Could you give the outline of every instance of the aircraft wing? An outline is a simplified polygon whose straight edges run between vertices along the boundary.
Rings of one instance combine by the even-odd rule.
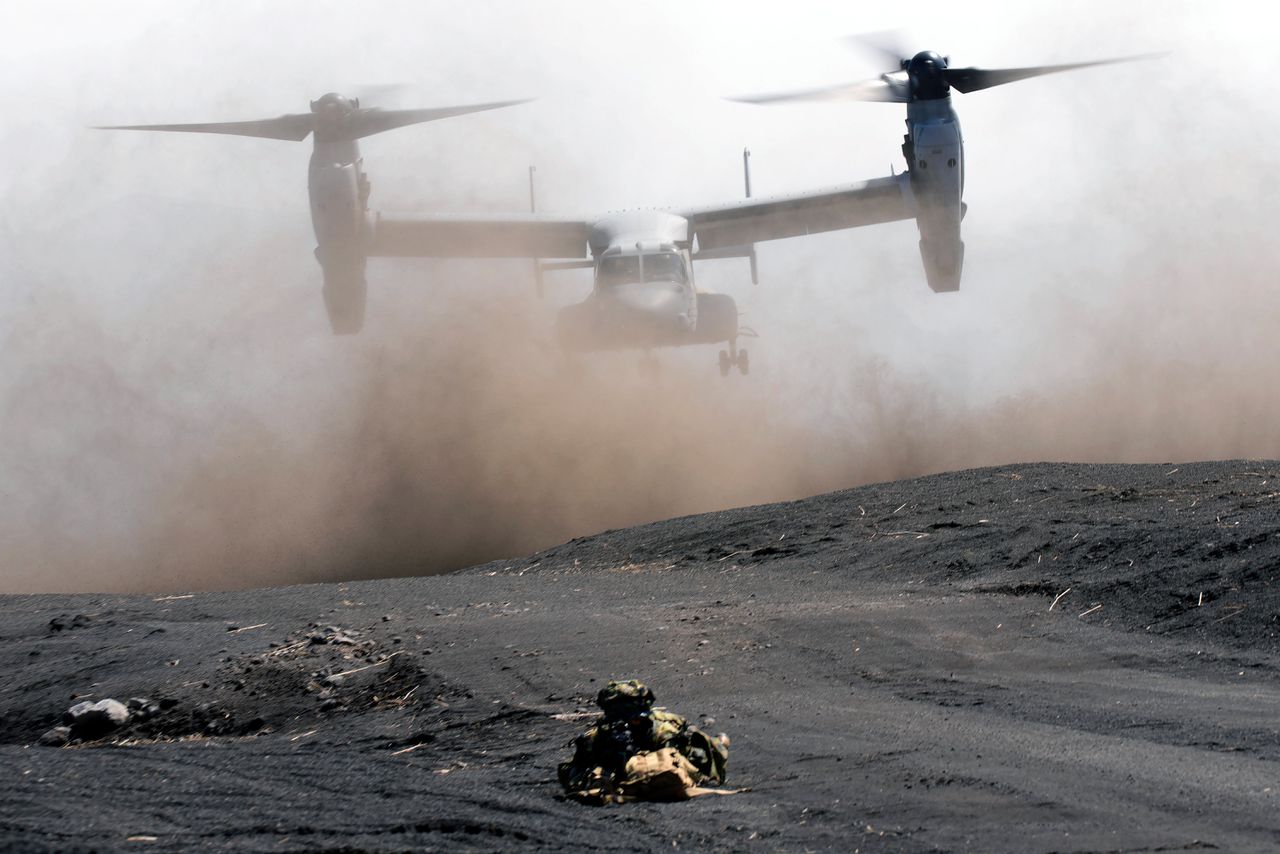
[[[881,178],[819,192],[746,200],[725,206],[681,212],[689,220],[691,233],[697,236],[699,252],[773,240],[914,218],[915,214],[908,174],[897,176]]]
[[[379,214],[374,218],[367,255],[372,256],[393,257],[490,257],[587,258],[590,223],[586,220],[530,213],[526,214],[474,215],[405,215]]]

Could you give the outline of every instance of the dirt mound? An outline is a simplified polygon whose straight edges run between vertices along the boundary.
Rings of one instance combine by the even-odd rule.
[[[1276,650],[1280,637],[1280,585],[1273,583],[1280,553],[1280,464],[1263,460],[1178,465],[1023,465],[981,469],[868,486],[802,500],[695,516],[584,538],[517,562],[498,562],[472,571],[483,572],[513,564],[521,572],[550,573],[631,566],[650,569],[768,565],[778,571],[837,572],[865,581],[909,583],[933,588],[1057,599],[1057,608],[1082,612],[1099,605],[1097,621],[1158,634],[1185,634],[1246,649]]]
[[[117,740],[250,734],[317,725],[338,716],[412,707],[464,696],[465,692],[450,686],[442,677],[421,667],[424,656],[402,650],[384,651],[378,640],[357,640],[363,633],[331,626],[312,625],[263,651],[227,658],[210,681],[199,682],[200,692],[192,692],[186,683],[170,686],[163,694],[175,707],[115,736]],[[181,695],[186,702],[174,702]]]

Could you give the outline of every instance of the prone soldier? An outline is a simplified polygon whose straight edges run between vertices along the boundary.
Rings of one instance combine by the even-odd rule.
[[[598,693],[597,702],[603,713],[594,726],[576,738],[574,758],[558,766],[558,777],[566,792],[580,800],[597,803],[641,799],[682,799],[706,792],[702,783],[718,784],[724,782],[729,740],[724,734],[713,738],[687,722],[683,717],[653,705],[654,693],[638,680],[611,681]]]

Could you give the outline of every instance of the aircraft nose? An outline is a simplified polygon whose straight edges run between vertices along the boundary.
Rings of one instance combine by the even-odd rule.
[[[638,284],[619,288],[614,297],[621,306],[634,311],[656,314],[679,314],[683,301],[678,287],[665,284]]]
[[[685,298],[679,286],[663,283],[646,283],[618,287],[611,298],[618,313],[630,322],[669,328],[673,331],[685,330],[691,325]]]

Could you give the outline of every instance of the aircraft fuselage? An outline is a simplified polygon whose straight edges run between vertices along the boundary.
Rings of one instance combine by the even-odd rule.
[[[593,225],[590,241],[594,258],[594,282],[592,292],[583,302],[562,308],[557,323],[560,342],[570,350],[644,349],[695,344],[733,343],[737,336],[737,308],[729,295],[698,293],[695,285],[687,219],[660,211],[634,211],[607,217]]]

